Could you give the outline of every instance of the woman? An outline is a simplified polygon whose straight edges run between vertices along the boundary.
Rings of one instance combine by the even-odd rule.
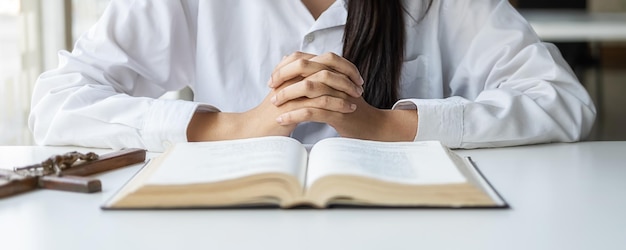
[[[416,1],[266,0],[211,1],[189,0],[175,1],[113,0],[100,21],[86,34],[79,39],[72,53],[61,52],[59,68],[42,74],[36,85],[29,125],[38,144],[102,147],[141,147],[159,152],[174,142],[218,140],[274,135],[290,135],[305,143],[313,143],[323,138],[337,136],[389,141],[438,140],[453,148],[493,147],[557,141],[576,141],[589,134],[595,115],[595,109],[589,97],[554,46],[540,41],[524,19],[504,0],[455,1],[451,0]],[[155,99],[167,91],[180,89],[189,85],[194,93],[194,102]]]

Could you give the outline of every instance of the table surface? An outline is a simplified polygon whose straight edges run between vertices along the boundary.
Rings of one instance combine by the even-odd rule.
[[[589,42],[621,42],[626,41],[626,13],[590,13],[586,11],[568,10],[520,10],[520,12],[528,21],[542,39],[551,42],[578,42],[582,41]]]
[[[482,249],[626,249],[626,163],[626,142],[582,142],[567,144],[550,144],[505,148],[456,151],[462,155],[471,156],[483,173],[512,207],[508,209],[338,209],[320,210],[308,209],[288,210],[272,209],[133,211],[103,211],[98,207],[126,182],[142,166],[136,165],[98,175],[103,183],[103,193],[81,194],[48,190],[40,190],[0,200],[0,249],[263,249],[267,248],[280,249]],[[37,162],[51,155],[77,149],[58,147],[0,147],[0,165],[5,168]],[[107,150],[94,150],[101,154]]]

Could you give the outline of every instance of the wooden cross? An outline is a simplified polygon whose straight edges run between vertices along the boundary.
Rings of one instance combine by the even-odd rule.
[[[53,156],[49,158],[41,163],[23,167],[17,167],[12,170],[0,169],[0,198],[7,197],[40,188],[88,193],[98,192],[101,191],[101,182],[97,179],[82,177],[127,166],[145,161],[146,151],[142,149],[125,149],[120,151],[99,156],[93,153],[82,154],[77,152],[72,152],[62,155]]]

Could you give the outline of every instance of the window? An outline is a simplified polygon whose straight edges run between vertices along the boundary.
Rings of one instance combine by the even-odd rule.
[[[71,49],[71,45],[79,36],[95,23],[106,7],[110,0],[94,0],[90,1],[72,0],[0,0],[0,132],[0,145],[30,145],[34,143],[27,125],[32,89],[37,77],[44,71],[56,67],[58,59],[57,52],[61,49]]]
[[[30,135],[26,127],[26,121],[29,109],[30,91],[26,88],[21,88],[21,83],[20,76],[22,60],[21,61],[20,36],[20,0],[2,0],[0,3],[0,132],[0,145],[22,145],[30,143]]]

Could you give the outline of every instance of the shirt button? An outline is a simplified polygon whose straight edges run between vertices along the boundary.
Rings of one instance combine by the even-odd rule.
[[[315,36],[313,34],[309,34],[305,36],[305,42],[310,43],[311,43],[315,40]]]

